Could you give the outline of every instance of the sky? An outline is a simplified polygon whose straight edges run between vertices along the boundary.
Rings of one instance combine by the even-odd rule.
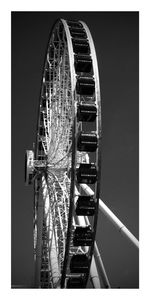
[[[12,19],[12,134],[12,202],[11,211],[12,231],[11,235],[12,245],[12,285],[21,285],[25,287],[32,287],[34,274],[33,263],[33,186],[26,187],[24,183],[24,157],[26,149],[31,149],[35,138],[40,88],[45,54],[50,31],[54,23],[58,18],[82,20],[87,24],[92,34],[96,49],[99,68],[102,104],[102,159],[101,182],[101,198],[108,207],[112,210],[134,235],[138,238],[139,224],[139,207],[138,166],[139,124],[139,90],[138,71],[139,56],[138,47],[139,43],[138,22],[138,13],[134,12],[66,12],[12,12]],[[117,231],[106,217],[100,211],[97,232],[97,241],[112,288],[138,288],[138,251],[125,239]]]

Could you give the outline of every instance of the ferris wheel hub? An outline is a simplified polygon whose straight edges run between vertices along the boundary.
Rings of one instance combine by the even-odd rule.
[[[34,171],[34,152],[31,150],[26,150],[25,157],[25,181],[26,185],[28,185],[32,184],[32,182]]]
[[[43,170],[45,170],[48,165],[46,160],[35,160],[34,157],[34,151],[32,150],[26,150],[25,157],[25,181],[26,185],[28,185],[32,184],[36,174],[40,174]]]

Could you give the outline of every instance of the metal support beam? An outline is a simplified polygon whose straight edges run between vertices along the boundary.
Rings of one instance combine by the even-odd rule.
[[[139,241],[137,239],[127,228],[115,215],[104,203],[100,198],[99,200],[99,208],[104,214],[112,223],[124,237],[125,237],[137,248],[139,248]],[[81,184],[82,189],[85,191],[87,195],[93,195],[94,193],[91,188],[87,185],[85,184]]]
[[[96,241],[94,244],[94,254],[96,259],[99,272],[99,276],[101,279],[105,288],[111,288],[106,272],[101,256],[101,255],[98,248]],[[87,225],[91,225],[90,224],[89,220],[87,216],[85,216],[85,220]]]
[[[96,242],[95,241],[94,247],[94,251],[95,257],[93,256],[91,264],[90,275],[92,283],[95,288],[101,288],[101,286],[100,279],[101,279],[105,288],[111,288],[106,272],[104,266],[100,253],[97,246]],[[90,225],[90,224],[89,220],[87,216],[77,216],[77,221],[80,225],[84,226],[86,225]],[[76,204],[76,199],[80,194],[78,190],[75,185],[75,192],[76,196],[75,198],[75,202]],[[96,257],[97,264],[95,264],[95,259]],[[98,270],[97,268],[98,265]]]
[[[91,263],[90,273],[90,277],[93,287],[97,289],[100,288],[101,288],[99,277],[96,264],[95,260],[94,255],[93,255]]]
[[[113,224],[123,236],[127,238],[135,247],[136,245],[136,248],[139,248],[139,241],[137,239],[127,228],[115,215],[104,203],[103,201],[99,199],[99,207],[100,209],[104,214]]]
[[[94,288],[101,288],[99,276],[97,269],[97,268],[94,256],[92,258],[90,272],[90,277],[92,284]],[[77,219],[77,223],[81,226],[86,226],[86,221],[84,216],[78,216]],[[85,246],[85,251],[88,251],[88,247]],[[78,192],[76,188],[76,193]]]
[[[105,268],[102,260],[101,255],[98,248],[97,244],[95,241],[94,248],[94,253],[96,258],[97,264],[97,265],[99,269],[100,276],[103,282],[104,287],[107,288],[111,288],[111,286],[107,276]]]

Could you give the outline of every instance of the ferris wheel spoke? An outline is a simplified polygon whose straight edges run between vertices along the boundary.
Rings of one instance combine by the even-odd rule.
[[[53,172],[53,175],[55,178],[53,189],[52,194],[53,192],[54,198],[54,202],[52,212],[54,220],[54,230],[57,236],[57,244],[59,244],[59,248],[58,259],[61,263],[60,266],[61,269],[62,262],[62,258],[64,255],[65,248],[65,244],[67,228],[67,224],[68,212],[67,212],[69,204],[67,206],[67,201],[66,201],[68,198],[68,203],[69,201],[69,197],[67,198],[67,190],[64,184],[64,178],[61,178],[59,175],[59,179]]]
[[[57,102],[61,108],[61,113],[56,111],[56,117],[58,121],[59,119],[59,124],[56,124],[55,128],[53,128],[54,132],[54,135],[53,140],[58,141],[56,142],[55,143],[55,148],[52,147],[53,151],[52,158],[54,160],[56,156],[64,155],[64,150],[66,149],[68,142],[68,138],[70,130],[70,126],[67,126],[70,124],[66,124],[67,119],[66,116],[66,112],[64,111],[64,107],[67,107],[66,103],[68,100],[68,96],[67,99],[66,101],[66,96],[68,95],[64,95],[64,93],[59,93],[59,97],[60,101],[58,102],[57,100]],[[66,78],[62,76],[59,81],[61,82],[62,80],[62,88],[64,91],[64,85],[67,84],[67,86],[68,86],[69,76],[68,74],[67,77],[67,81]],[[64,67],[62,61],[61,65]],[[65,89],[66,91],[68,87],[67,87]],[[59,133],[59,136],[56,135]],[[66,56],[65,54],[64,59]],[[58,89],[61,90],[61,88]],[[60,71],[59,73],[61,73]],[[61,152],[62,150],[62,154]],[[64,63],[65,65],[65,62]],[[52,125],[53,127],[53,124]],[[51,152],[52,154],[52,151]]]

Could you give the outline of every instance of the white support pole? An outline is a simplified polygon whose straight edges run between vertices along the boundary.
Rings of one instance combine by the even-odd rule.
[[[96,241],[94,244],[94,254],[97,261],[97,263],[99,270],[100,278],[102,279],[104,286],[104,287],[109,288],[111,288],[107,275],[105,269],[101,256],[101,255],[98,248]],[[87,216],[85,216],[85,220],[87,225],[91,225],[90,224],[89,220]]]
[[[90,271],[90,276],[92,283],[95,289],[96,288],[101,288],[100,281],[96,265],[94,256],[93,255],[92,259]],[[82,216],[77,216],[77,221],[80,226],[86,226],[86,222],[84,217]],[[85,247],[85,251],[88,251],[88,247],[86,245]],[[76,191],[77,193],[77,190]]]
[[[104,265],[102,260],[101,255],[98,248],[97,244],[95,241],[94,248],[94,253],[97,261],[97,265],[98,265],[101,278],[103,282],[105,288],[111,288],[111,286],[106,273]]]
[[[99,207],[101,210],[110,221],[112,222],[122,235],[126,237],[132,244],[138,248],[139,248],[139,241],[137,239],[127,228],[115,215],[103,202],[103,201],[99,199]]]
[[[139,248],[139,242],[136,238],[127,228],[114,214],[104,203],[100,198],[99,201],[99,208],[104,214],[113,224],[119,231],[122,235],[126,237],[136,248]],[[81,184],[81,186],[88,196],[89,195],[94,195],[94,193],[91,188],[87,185],[85,184]]]
[[[96,264],[95,261],[94,255],[93,255],[91,263],[90,274],[90,278],[92,282],[94,288],[99,289],[97,288],[101,288],[99,277]]]

